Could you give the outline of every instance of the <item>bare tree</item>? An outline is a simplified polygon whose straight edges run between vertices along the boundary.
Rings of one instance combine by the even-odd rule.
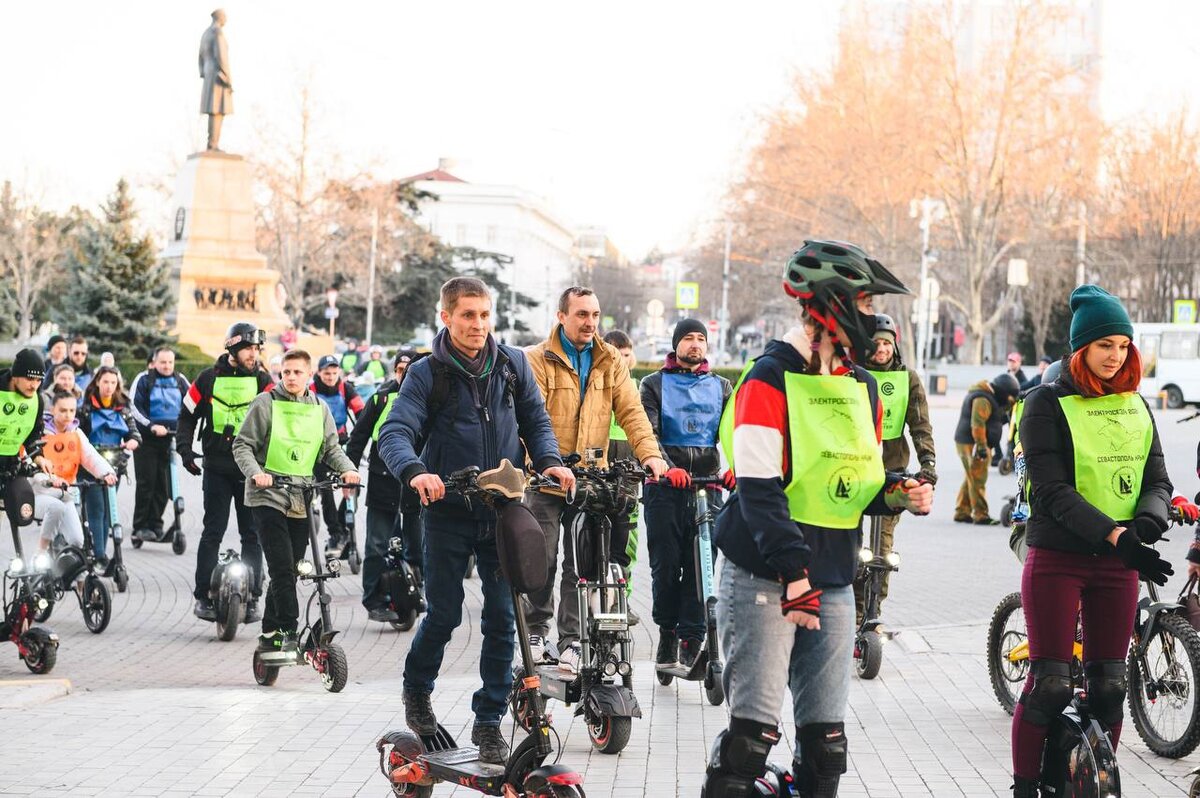
[[[71,224],[67,219],[40,209],[17,198],[10,182],[6,181],[0,193],[0,264],[7,279],[4,288],[15,302],[18,316],[18,339],[25,342],[32,336],[34,312],[46,291],[62,274],[60,267],[65,247],[65,240]]]

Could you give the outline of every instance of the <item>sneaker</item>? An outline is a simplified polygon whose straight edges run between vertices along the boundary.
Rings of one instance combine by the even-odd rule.
[[[253,623],[261,620],[261,616],[258,607],[258,602],[257,598],[251,598],[245,606],[243,623]]]
[[[989,526],[994,526],[1001,525],[1001,522],[997,519],[986,516],[982,518],[974,520],[974,525]]]
[[[207,598],[201,598],[196,600],[193,613],[197,618],[208,621],[216,621],[216,611],[212,601]]]
[[[577,674],[581,663],[582,654],[580,643],[571,643],[560,651],[559,658],[559,670],[573,674]]]
[[[368,614],[368,621],[385,623],[399,620],[399,615],[394,611],[385,606],[383,607],[377,607],[369,609]]]
[[[422,736],[431,735],[437,732],[438,724],[436,716],[433,711],[429,694],[414,691],[404,690],[402,696],[405,712],[406,723],[412,731]]]
[[[695,664],[703,648],[703,641],[698,639],[684,639],[680,641],[679,650],[679,663],[681,667],[690,670]]]
[[[546,650],[547,642],[544,636],[536,634],[530,634],[528,640],[532,656],[534,662],[542,662],[546,657]]]
[[[472,728],[471,739],[472,743],[478,747],[480,762],[497,765],[503,765],[507,762],[509,755],[509,747],[498,726],[492,725],[487,726],[476,724]]]
[[[633,607],[627,607],[627,622],[630,627],[640,624],[640,618],[632,608]]]
[[[659,642],[655,660],[656,664],[656,670],[666,670],[678,666],[678,644],[676,634],[672,631],[660,630]]]
[[[261,653],[276,652],[282,650],[285,638],[284,635],[276,631],[266,632],[259,634],[257,650]]]

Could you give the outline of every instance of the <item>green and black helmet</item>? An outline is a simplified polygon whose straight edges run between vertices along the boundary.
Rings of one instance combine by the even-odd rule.
[[[819,321],[832,333],[839,322],[850,339],[849,344],[856,359],[870,357],[874,350],[875,318],[857,311],[856,300],[862,295],[893,294],[906,295],[910,293],[906,286],[877,261],[870,258],[861,248],[847,242],[809,240],[789,259],[784,270],[783,283],[785,292],[802,303],[813,317]]]

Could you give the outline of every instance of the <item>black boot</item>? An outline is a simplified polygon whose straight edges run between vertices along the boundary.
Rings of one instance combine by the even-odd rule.
[[[436,733],[438,724],[436,716],[433,711],[429,694],[404,690],[402,696],[405,712],[406,724],[419,735],[431,735]]]
[[[509,748],[498,726],[484,726],[476,724],[472,729],[471,740],[479,749],[479,761],[485,763],[499,765],[505,764],[509,756]]]
[[[1018,776],[1014,776],[1014,783],[1012,786],[1013,798],[1040,798],[1039,785],[1037,781],[1026,779]]]

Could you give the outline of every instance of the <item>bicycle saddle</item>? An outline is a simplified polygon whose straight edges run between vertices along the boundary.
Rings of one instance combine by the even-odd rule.
[[[479,474],[477,484],[480,488],[497,492],[509,499],[520,500],[524,496],[526,484],[526,478],[523,471],[515,467],[506,457],[497,468],[487,470]]]

